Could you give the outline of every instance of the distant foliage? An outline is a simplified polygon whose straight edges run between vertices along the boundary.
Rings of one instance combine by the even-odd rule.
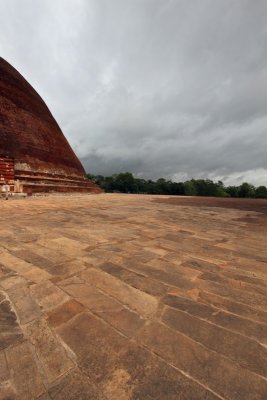
[[[247,182],[243,183],[239,186],[230,186],[226,187],[221,181],[215,182],[208,179],[192,179],[185,182],[174,182],[161,178],[155,181],[136,178],[129,172],[117,174],[106,177],[98,175],[87,174],[87,177],[92,180],[107,192],[154,194],[175,195],[200,196],[231,197],[256,198],[267,198],[267,188],[264,186],[255,187]]]
[[[258,198],[267,198],[267,188],[264,186],[260,186],[256,188],[255,191],[255,197]]]

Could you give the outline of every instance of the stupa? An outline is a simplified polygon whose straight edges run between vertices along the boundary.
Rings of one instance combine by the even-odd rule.
[[[101,192],[101,189],[86,177],[84,169],[45,103],[40,96],[15,68],[2,58],[0,58],[0,185],[8,183],[12,191],[29,193],[52,192]]]

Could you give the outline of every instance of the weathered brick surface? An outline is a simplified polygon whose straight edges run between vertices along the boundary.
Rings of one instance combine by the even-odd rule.
[[[59,191],[63,192],[74,191],[85,191],[98,192],[99,188],[91,182],[84,178],[85,172],[80,162],[70,146],[48,108],[42,99],[27,81],[9,64],[0,57],[0,157],[2,161],[0,167],[6,178],[11,175],[14,180],[14,173],[4,171],[5,157],[15,160],[15,178],[23,182],[24,191],[33,192]]]

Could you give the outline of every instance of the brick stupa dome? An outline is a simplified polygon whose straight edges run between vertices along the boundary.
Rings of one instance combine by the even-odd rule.
[[[18,71],[2,58],[0,56],[0,184],[7,180],[11,186],[11,190],[29,192],[47,192],[51,191],[68,192],[74,191],[79,192],[101,192],[99,188],[85,177],[85,171],[42,98],[22,76]]]

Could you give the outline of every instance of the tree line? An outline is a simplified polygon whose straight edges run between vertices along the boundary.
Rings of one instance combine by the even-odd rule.
[[[233,197],[248,198],[267,198],[267,188],[263,186],[256,187],[246,182],[243,183],[239,186],[225,186],[222,181],[214,182],[208,179],[192,179],[185,182],[174,182],[161,178],[155,181],[134,177],[132,173],[127,172],[105,177],[101,175],[97,175],[87,174],[87,177],[92,180],[101,187],[104,191],[109,192],[132,193],[153,194],[199,196]]]

